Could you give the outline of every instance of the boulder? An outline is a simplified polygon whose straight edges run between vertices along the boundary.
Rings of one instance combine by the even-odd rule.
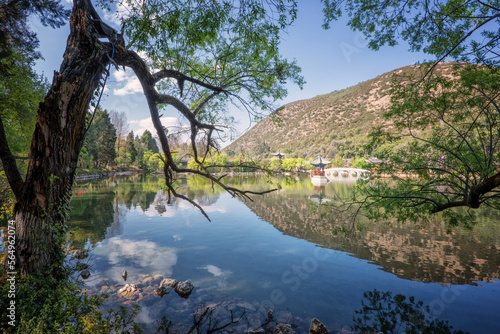
[[[169,292],[165,286],[161,286],[155,290],[153,294],[162,297],[167,294],[169,293]]]
[[[124,294],[133,293],[139,291],[139,289],[136,284],[126,284],[125,286],[118,290],[120,291],[117,291]]]
[[[177,286],[178,282],[177,280],[170,278],[165,278],[161,281],[160,286],[168,286],[174,288]]]
[[[310,329],[309,330],[309,334],[327,334],[329,333],[325,325],[320,321],[316,318],[313,318],[311,321]]]
[[[295,334],[295,332],[291,327],[291,325],[287,324],[277,324],[273,332],[273,334]]]
[[[85,249],[78,249],[80,250],[76,250],[73,252],[72,259],[76,258],[77,259],[81,260],[87,258],[89,255],[87,250]]]
[[[194,288],[193,284],[189,281],[185,281],[183,282],[179,282],[175,285],[174,290],[180,297],[184,298],[188,298]]]
[[[84,269],[86,270],[83,270],[80,274],[83,279],[88,279],[90,276],[91,275],[89,270],[88,269]]]

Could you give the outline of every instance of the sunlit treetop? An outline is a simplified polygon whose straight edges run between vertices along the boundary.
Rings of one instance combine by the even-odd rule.
[[[175,79],[175,71],[198,81],[168,79],[159,81],[156,86],[159,92],[177,97],[193,110],[195,114],[200,120],[215,123],[228,121],[227,108],[229,102],[245,109],[257,118],[276,107],[275,102],[288,94],[284,84],[290,81],[302,86],[304,82],[299,74],[300,70],[294,61],[290,61],[282,57],[278,51],[280,35],[296,18],[297,4],[295,0],[264,1],[192,0],[153,1],[122,0],[103,3],[110,10],[114,8],[124,29],[127,48],[134,50],[146,59],[152,72],[161,70],[170,71]],[[220,88],[224,93],[214,91],[214,87]]]

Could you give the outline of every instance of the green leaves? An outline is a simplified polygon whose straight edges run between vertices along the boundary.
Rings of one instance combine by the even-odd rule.
[[[325,28],[333,20],[337,20],[344,10],[349,17],[349,25],[354,30],[362,31],[369,41],[370,48],[377,50],[384,45],[395,46],[401,39],[408,42],[411,51],[422,51],[439,59],[450,57],[456,60],[493,65],[500,62],[498,50],[498,40],[500,33],[497,28],[500,22],[500,1],[496,0],[486,2],[480,1],[462,1],[450,0],[435,2],[420,0],[399,1],[395,0],[384,1],[364,0],[352,0],[348,1],[332,0],[322,0],[325,6]]]
[[[439,67],[434,74],[423,79],[406,77],[394,80],[392,91],[392,105],[383,116],[392,121],[393,128],[379,128],[371,134],[371,147],[375,148],[388,141],[394,146],[388,153],[388,163],[377,166],[375,172],[379,175],[392,175],[393,182],[378,180],[371,183],[359,185],[359,196],[366,199],[365,206],[371,218],[387,218],[392,215],[400,221],[426,219],[429,214],[446,210],[443,219],[450,225],[473,223],[473,218],[468,212],[448,211],[452,208],[462,206],[476,209],[484,203],[498,208],[498,185],[491,181],[500,171],[500,109],[498,103],[500,88],[498,81],[499,69],[468,65],[455,66],[451,64]],[[479,193],[474,189],[485,189]]]
[[[182,100],[184,104],[198,106],[208,99],[210,103],[205,105],[198,117],[204,117],[202,113],[210,113],[209,119],[218,120],[218,115],[223,115],[231,102],[254,115],[271,110],[275,101],[284,98],[287,93],[285,85],[289,80],[302,87],[303,79],[299,74],[300,69],[294,62],[283,58],[279,52],[280,33],[296,19],[296,0],[263,1],[247,1],[241,4],[226,0],[193,0],[155,1],[140,5],[131,0],[121,0],[113,3],[127,10],[127,16],[122,20],[125,24],[125,32],[130,41],[129,47],[134,48],[147,58],[152,72],[159,69],[174,70],[213,87],[221,88],[225,92],[212,97],[213,90],[188,80],[184,81],[184,86]],[[180,91],[177,80],[163,80],[156,85],[160,93],[179,97]]]
[[[93,157],[94,164],[101,163],[105,165],[113,162],[116,157],[115,145],[116,139],[116,130],[110,119],[108,112],[105,110],[98,109],[94,111],[95,115],[94,119],[87,133],[84,143],[89,155]]]
[[[3,121],[7,138],[11,151],[15,154],[21,154],[26,155],[29,151],[31,140],[31,136],[34,130],[35,121],[38,105],[43,99],[48,86],[47,82],[43,77],[36,74],[32,68],[34,61],[31,57],[19,52],[14,52],[8,57],[0,59],[0,68],[9,68],[9,75],[0,75],[0,116]]]

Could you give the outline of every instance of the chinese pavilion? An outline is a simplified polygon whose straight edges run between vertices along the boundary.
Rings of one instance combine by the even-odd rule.
[[[315,185],[323,185],[328,184],[329,180],[325,175],[325,166],[331,162],[327,160],[318,155],[318,157],[310,162],[314,167],[313,174],[311,178],[311,182]]]
[[[330,163],[331,162],[327,160],[318,155],[318,157],[310,162],[314,167],[313,174],[314,172],[313,176],[325,176],[325,174],[324,170],[326,165]]]

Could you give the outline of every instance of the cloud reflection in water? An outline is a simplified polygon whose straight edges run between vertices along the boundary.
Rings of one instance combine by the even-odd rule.
[[[155,242],[144,240],[139,240],[123,239],[120,237],[113,237],[102,242],[97,245],[93,252],[94,254],[107,260],[108,265],[102,264],[95,269],[102,271],[102,275],[106,278],[114,280],[119,282],[123,280],[121,276],[122,271],[127,269],[128,275],[127,281],[133,282],[139,279],[139,276],[148,275],[160,275],[167,277],[172,275],[173,269],[177,262],[177,250],[171,248],[158,246]]]

